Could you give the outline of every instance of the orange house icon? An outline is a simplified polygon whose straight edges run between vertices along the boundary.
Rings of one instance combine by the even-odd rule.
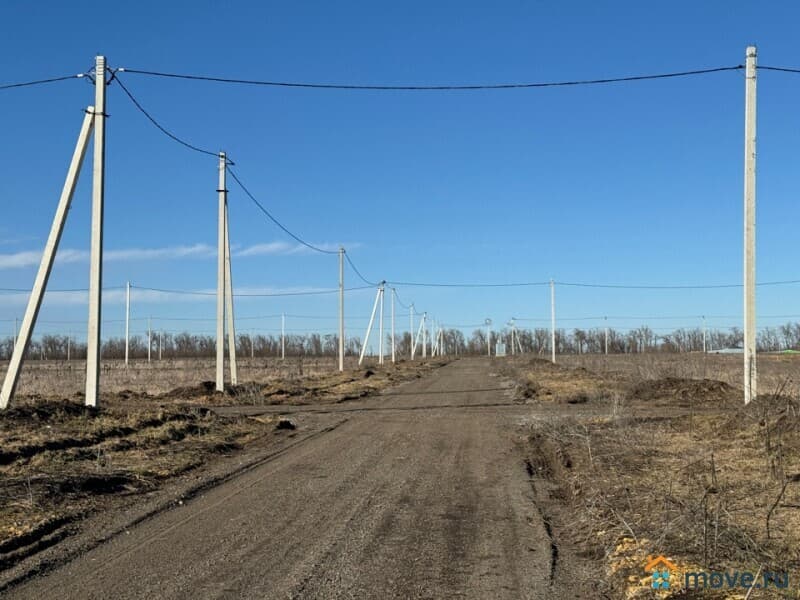
[[[645,571],[651,572],[656,570],[658,568],[664,568],[671,571],[676,570],[676,565],[662,555],[660,555],[654,558],[648,556],[649,560],[644,567]]]

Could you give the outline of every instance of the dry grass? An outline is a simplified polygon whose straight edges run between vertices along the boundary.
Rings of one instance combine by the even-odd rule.
[[[521,382],[532,379],[544,389],[571,377],[589,398],[594,397],[595,410],[579,414],[570,406],[551,418],[537,420],[530,426],[528,452],[536,471],[556,482],[570,521],[571,542],[606,566],[612,587],[620,597],[653,597],[643,567],[648,555],[668,555],[679,567],[678,579],[684,570],[757,570],[789,571],[796,579],[800,563],[800,457],[800,404],[785,384],[745,408],[741,403],[741,390],[720,381],[680,378],[673,360],[661,366],[650,358],[645,367],[659,370],[646,380],[631,370],[598,377],[595,382],[585,371],[549,365],[516,363]],[[643,363],[628,361],[626,367],[641,368]],[[771,597],[763,589],[757,597]]]

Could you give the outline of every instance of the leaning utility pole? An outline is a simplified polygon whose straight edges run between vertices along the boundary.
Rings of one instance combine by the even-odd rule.
[[[344,371],[345,334],[344,323],[344,255],[345,251],[343,247],[339,247],[339,329],[338,352],[339,372]]]
[[[25,356],[31,337],[54,261],[72,199],[87,146],[96,118],[94,108],[90,106],[86,111],[75,148],[50,231],[19,331],[15,317],[14,347],[0,394],[0,409],[5,409],[14,395]]]
[[[87,366],[85,386],[85,405],[97,407],[99,382],[99,366],[101,347],[101,312],[104,188],[105,129],[106,107],[106,61],[104,56],[97,56],[95,70],[94,143],[91,233],[90,254],[89,308],[87,343]]]
[[[225,234],[227,193],[226,184],[227,159],[225,152],[220,152],[218,168],[218,248],[217,281],[216,347],[216,391],[224,392],[224,365],[225,343],[225,292],[226,266],[225,262],[226,250],[225,244],[226,238]]]
[[[743,345],[744,357],[744,399],[745,405],[757,397],[756,319],[756,287],[755,246],[756,226],[755,222],[756,212],[756,80],[757,76],[756,65],[757,51],[755,46],[749,46],[746,51],[746,71],[745,75],[746,87],[745,110],[744,195],[744,337]]]

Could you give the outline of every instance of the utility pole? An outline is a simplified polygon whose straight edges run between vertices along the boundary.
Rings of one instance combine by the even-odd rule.
[[[151,317],[148,317],[148,339],[147,360],[149,364],[151,361],[152,335],[151,322]]]
[[[225,212],[225,297],[226,304],[225,311],[227,320],[228,340],[229,361],[232,385],[238,385],[238,372],[236,356],[236,341],[233,292],[232,280],[231,261],[229,227],[229,221],[227,201],[227,195],[226,193]]]
[[[555,365],[556,359],[556,333],[555,329],[556,325],[555,308],[555,283],[553,279],[550,280],[551,302],[551,360]]]
[[[427,330],[426,332],[427,324],[427,312],[423,312],[422,319],[422,357],[423,359],[427,358]]]
[[[161,361],[162,359],[162,339],[163,331],[159,329],[158,340],[158,360]]]
[[[18,382],[26,351],[30,343],[32,333],[39,311],[61,237],[91,133],[95,123],[96,117],[94,108],[90,106],[86,111],[55,214],[34,283],[19,330],[18,319],[14,318],[14,346],[0,394],[0,410],[6,408],[14,395]]]
[[[380,292],[380,306],[379,329],[379,357],[378,364],[384,364],[384,294],[385,290],[384,283],[382,281],[379,288]]]
[[[410,306],[410,314],[409,312],[410,320],[410,360],[414,360],[415,349],[416,343],[416,339],[414,327],[414,306],[413,302]]]
[[[340,245],[339,252],[339,326],[338,357],[339,363],[338,367],[340,372],[344,371],[345,334],[344,321],[344,256],[345,250]]]
[[[361,349],[358,362],[359,367],[362,363],[369,343],[369,340],[374,322],[375,317],[377,310],[378,304],[381,298],[381,288],[379,285],[376,295],[373,307],[363,343]]]
[[[703,351],[704,355],[707,351],[706,346],[706,320],[705,316],[702,317],[703,323],[703,330],[702,332],[703,336],[702,341]]]
[[[127,369],[129,362],[129,333],[130,311],[130,292],[131,288],[129,280],[126,284],[126,302],[125,325],[125,365]]]
[[[226,217],[227,190],[226,185],[227,160],[225,152],[220,152],[218,167],[218,244],[217,279],[216,348],[216,391],[224,392],[225,319],[225,290],[226,268],[225,263],[226,249],[225,245],[226,237],[225,229]]]
[[[106,61],[104,56],[97,56],[95,68],[94,142],[91,235],[90,252],[89,310],[87,342],[87,366],[85,386],[85,405],[97,407],[99,382],[99,366],[101,346],[101,309],[104,195],[105,122],[106,114]]]
[[[282,313],[281,318],[281,359],[285,361],[285,313]]]
[[[492,321],[488,317],[485,321],[487,328],[487,355],[491,358],[491,327]]]
[[[608,353],[608,334],[609,334],[607,322],[607,317],[608,316],[604,317],[605,326],[604,337],[604,352],[606,356]]]
[[[746,51],[746,62],[745,135],[744,180],[744,337],[743,345],[744,355],[744,399],[745,405],[757,397],[756,316],[756,283],[755,248],[756,226],[756,93],[757,72],[756,67],[757,51],[755,46],[749,46]]]
[[[72,334],[73,333],[69,332],[67,338],[67,362],[71,361],[70,360],[71,350],[71,340]]]
[[[391,360],[393,364],[396,362],[396,350],[395,327],[395,298],[396,292],[395,288],[391,288]]]

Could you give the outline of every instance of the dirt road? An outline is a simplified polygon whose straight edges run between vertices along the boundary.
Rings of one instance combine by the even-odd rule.
[[[8,591],[10,598],[538,598],[576,598],[557,574],[559,557],[521,456],[513,445],[514,422],[531,409],[513,404],[505,383],[493,374],[490,360],[460,360],[375,398],[326,408],[338,426],[172,510],[161,513],[49,573]]]

